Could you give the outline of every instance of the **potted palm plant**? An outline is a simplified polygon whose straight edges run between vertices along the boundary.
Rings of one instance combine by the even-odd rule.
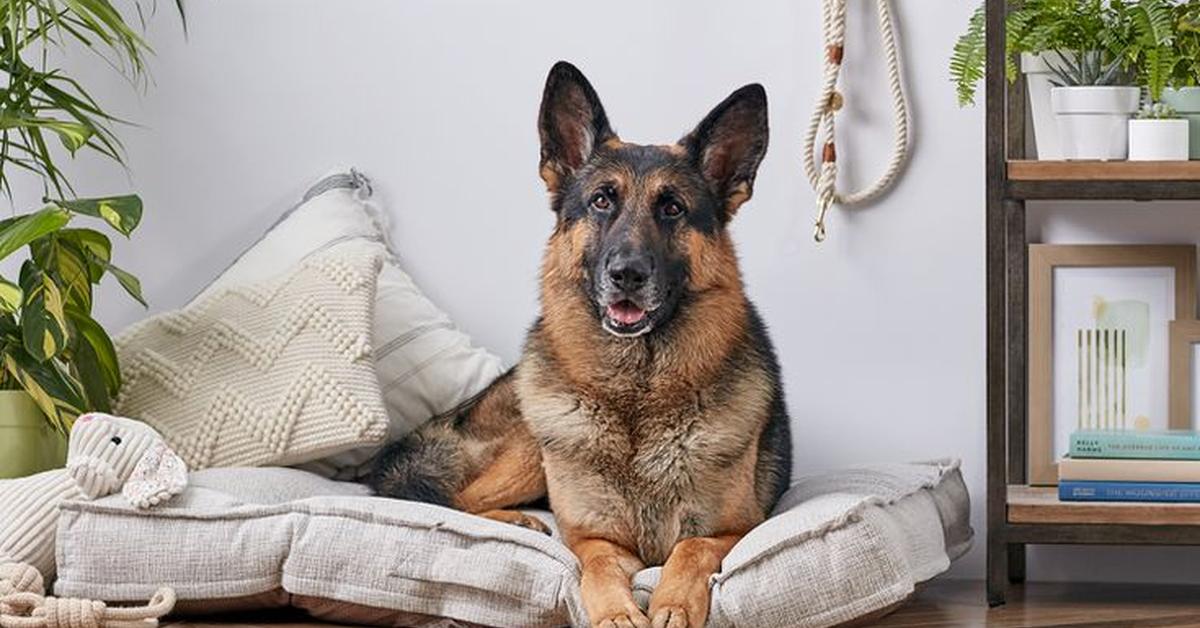
[[[1176,44],[1175,14],[1177,6],[1167,0],[1138,0],[1132,3],[1120,2],[1113,6],[1118,16],[1115,22],[1120,30],[1115,39],[1125,42],[1123,54],[1127,67],[1134,72],[1145,94],[1146,102],[1128,123],[1129,160],[1186,160],[1188,156],[1188,121],[1181,119],[1171,105],[1161,102],[1166,87],[1170,83],[1179,59]]]
[[[1018,68],[1026,81],[1029,109],[1034,129],[1035,154],[1038,159],[1063,159],[1064,152],[1060,142],[1058,122],[1051,105],[1051,89],[1058,78],[1052,67],[1065,68],[1078,63],[1077,52],[1082,51],[1086,55],[1107,50],[1112,46],[1109,27],[1112,9],[1101,0],[1027,0],[1008,14],[1006,21],[1006,73],[1010,81],[1018,80]],[[984,76],[985,47],[984,8],[981,4],[971,16],[966,32],[957,39],[951,58],[950,67],[951,80],[955,83],[960,106],[973,104],[978,83]]]
[[[69,1],[27,0],[0,6],[0,65],[7,82],[0,90],[0,191],[12,201],[13,170],[30,173],[40,180],[44,197],[41,209],[0,220],[0,258],[10,270],[17,268],[15,254],[26,253],[16,272],[0,278],[0,477],[15,477],[63,465],[66,436],[75,417],[86,411],[107,409],[120,384],[120,372],[113,346],[104,328],[91,317],[93,286],[110,274],[139,302],[142,298],[138,280],[112,263],[112,241],[99,230],[71,225],[78,216],[93,219],[128,237],[140,220],[143,205],[136,195],[78,199],[59,161],[87,150],[122,163],[122,148],[111,127],[120,120],[106,112],[77,79],[49,62],[45,50],[86,50],[99,54],[141,86],[148,46],[108,0]]]
[[[1191,0],[1174,8],[1174,43],[1173,47],[1174,61],[1167,85],[1162,94],[1162,101],[1176,110],[1189,124],[1189,159],[1200,159],[1200,75],[1200,2]]]

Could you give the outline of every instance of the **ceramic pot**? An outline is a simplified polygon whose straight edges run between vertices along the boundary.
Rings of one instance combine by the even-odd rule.
[[[1050,102],[1050,91],[1053,86],[1052,80],[1055,76],[1046,62],[1048,58],[1057,62],[1060,58],[1057,53],[1048,52],[1039,54],[1021,53],[1021,70],[1025,78],[1029,113],[1033,123],[1034,143],[1034,157],[1041,160],[1062,160],[1063,155],[1058,136],[1058,128]]]
[[[1140,88],[1129,86],[1072,86],[1051,88],[1051,105],[1056,117],[1064,160],[1125,160],[1128,154],[1128,121],[1138,108],[1140,97]]]
[[[1129,161],[1164,161],[1187,160],[1189,153],[1189,121],[1184,119],[1134,119],[1128,121],[1129,145]]]
[[[1181,117],[1189,122],[1189,159],[1200,159],[1200,87],[1185,87],[1183,88],[1168,88],[1163,91],[1161,100],[1175,109]]]
[[[0,478],[13,478],[22,477],[50,469],[60,468],[65,465],[67,439],[54,428],[30,396],[24,391],[0,390]]]

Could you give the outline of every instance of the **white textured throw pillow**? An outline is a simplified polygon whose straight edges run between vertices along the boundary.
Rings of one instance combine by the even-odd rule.
[[[226,286],[210,291],[183,309],[155,316],[129,328],[115,340],[122,361],[124,382],[115,404],[119,413],[141,419],[155,428],[191,468],[297,464],[363,445],[383,443],[388,423],[373,365],[371,330],[377,279],[384,255],[381,245],[334,248],[303,260],[282,275],[263,281]]]
[[[496,355],[473,344],[469,336],[457,328],[449,316],[429,300],[401,268],[394,251],[389,248],[378,279],[373,330],[376,369],[390,422],[388,441],[400,439],[433,416],[447,412],[482,390],[503,372],[505,366]],[[332,248],[350,245],[388,244],[387,215],[373,198],[369,181],[358,172],[351,170],[330,173],[311,186],[299,204],[290,210],[200,295],[199,299],[227,285],[267,278],[278,274],[303,259]],[[336,479],[353,480],[365,474],[367,463],[380,446],[368,445],[304,465],[305,469]]]

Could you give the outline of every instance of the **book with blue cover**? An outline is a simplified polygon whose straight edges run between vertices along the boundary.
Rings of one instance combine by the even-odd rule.
[[[1200,502],[1200,483],[1142,482],[1110,482],[1065,480],[1059,482],[1058,489],[1060,501],[1122,501],[1145,502]]]
[[[1080,430],[1072,433],[1070,440],[1070,457],[1078,459],[1089,458],[1141,459],[1182,460],[1200,460],[1200,432],[1189,430],[1170,430],[1148,431],[1122,430]]]

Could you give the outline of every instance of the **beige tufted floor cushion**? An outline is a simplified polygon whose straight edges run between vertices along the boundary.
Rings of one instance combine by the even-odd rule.
[[[191,475],[192,488],[166,509],[138,514],[117,499],[67,503],[60,519],[57,594],[119,601],[144,599],[162,584],[176,588],[182,609],[213,611],[295,605],[322,619],[381,625],[422,625],[442,616],[455,619],[455,625],[522,626],[586,625],[579,597],[577,560],[556,538],[434,506],[367,496],[362,485],[336,483],[295,469],[211,469]],[[711,626],[833,626],[896,606],[911,596],[915,585],[945,571],[971,544],[968,497],[956,461],[858,468],[802,479],[787,492],[774,516],[739,542],[713,580]],[[657,581],[659,568],[645,570],[635,578],[635,592],[644,605]]]

